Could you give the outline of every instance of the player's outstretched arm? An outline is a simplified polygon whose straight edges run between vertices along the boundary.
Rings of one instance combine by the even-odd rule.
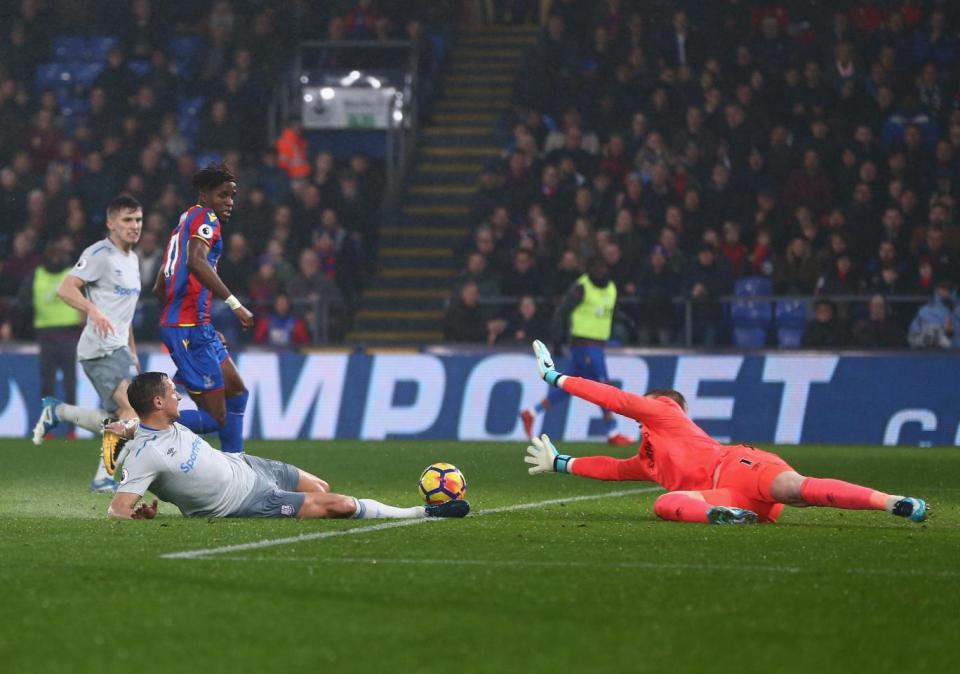
[[[110,519],[118,519],[122,520],[135,519],[152,519],[156,516],[158,508],[158,500],[155,498],[149,506],[146,502],[140,502],[141,496],[135,493],[123,492],[117,492],[108,508],[107,515]]]
[[[527,447],[527,455],[523,460],[532,466],[527,470],[530,475],[553,472],[562,473],[568,473],[568,465],[572,459],[569,455],[559,454],[546,433],[539,438],[531,438],[532,445]]]
[[[577,377],[568,376],[558,372],[555,368],[552,356],[546,346],[540,340],[534,340],[533,348],[541,378],[549,384],[620,415],[642,422],[660,419],[665,414],[670,415],[675,413],[674,409],[665,407],[664,403],[646,397],[625,392],[613,386]]]
[[[217,297],[223,300],[234,313],[245,330],[251,328],[254,322],[252,313],[233,295],[220,278],[208,259],[209,248],[206,243],[196,238],[190,238],[188,245],[188,252],[187,265],[189,272],[195,276],[199,281]]]

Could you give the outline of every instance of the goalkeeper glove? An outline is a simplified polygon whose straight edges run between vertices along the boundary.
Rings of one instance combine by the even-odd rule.
[[[539,340],[533,341],[533,348],[541,378],[552,386],[557,386],[559,377],[562,376],[554,367],[553,359],[547,347]]]
[[[553,445],[548,435],[544,434],[539,438],[531,438],[532,445],[528,446],[526,451],[528,455],[524,458],[525,462],[532,465],[527,471],[531,475],[550,472],[568,473],[568,465],[572,459],[570,455],[559,454]]]

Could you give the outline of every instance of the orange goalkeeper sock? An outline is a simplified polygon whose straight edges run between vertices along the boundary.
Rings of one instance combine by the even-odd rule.
[[[806,478],[801,485],[801,495],[806,502],[811,505],[847,509],[880,510],[886,509],[890,495],[866,487],[835,479]]]
[[[662,519],[672,521],[677,521],[701,523],[708,523],[708,513],[711,505],[703,500],[695,498],[683,493],[666,493],[657,498],[654,505],[655,514]]]

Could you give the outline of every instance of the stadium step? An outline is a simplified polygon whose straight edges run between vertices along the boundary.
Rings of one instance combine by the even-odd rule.
[[[461,38],[459,44],[466,47],[479,46],[493,46],[501,48],[522,47],[527,47],[536,44],[538,37],[534,34],[519,33],[515,34],[486,34],[468,35]]]
[[[468,31],[453,49],[445,81],[438,89],[442,94],[418,140],[418,156],[405,186],[405,202],[380,231],[379,271],[363,294],[348,340],[376,346],[404,346],[443,339],[440,325],[459,272],[461,247],[471,231],[470,211],[479,173],[491,162],[501,161],[503,151],[502,130],[498,128],[499,116],[512,99],[513,81],[523,54],[537,39],[537,26],[521,27],[497,27]]]
[[[424,148],[422,154],[427,157],[432,158],[441,157],[474,158],[498,158],[501,154],[501,148],[494,146],[488,146],[432,146]]]
[[[418,301],[431,300],[442,300],[449,296],[450,292],[448,289],[402,289],[376,288],[365,293],[364,299],[385,299],[393,301],[414,300]]]
[[[474,193],[477,189],[472,184],[468,185],[438,185],[428,184],[426,185],[414,185],[409,189],[409,194],[422,195],[457,196],[459,197],[468,196]]]
[[[454,75],[459,74],[476,74],[480,72],[497,73],[506,73],[513,74],[519,66],[520,60],[507,59],[492,61],[487,61],[477,58],[459,58],[452,61],[449,67],[449,72]]]
[[[469,71],[467,72],[454,74],[446,79],[450,83],[459,86],[482,85],[512,84],[514,80],[514,74],[508,71],[479,74]]]
[[[470,112],[468,113],[442,113],[433,115],[432,120],[439,125],[467,123],[476,123],[491,124],[495,122],[497,115],[491,112],[481,113]]]
[[[460,136],[491,136],[492,132],[489,126],[468,125],[458,125],[454,126],[429,126],[423,129],[423,133],[428,136],[440,136],[449,134]]]
[[[448,88],[445,93],[451,98],[457,98],[461,99],[470,98],[475,98],[505,100],[509,100],[511,93],[511,88],[508,86],[498,86],[466,85],[464,86],[453,86]]]
[[[348,333],[347,338],[350,342],[368,344],[397,345],[404,343],[440,342],[444,334],[439,330],[406,331],[402,330],[357,330]]]
[[[410,204],[403,207],[402,212],[406,215],[416,216],[421,215],[459,215],[463,216],[467,215],[469,211],[469,207],[465,205],[449,204]]]
[[[468,175],[474,180],[483,168],[484,163],[480,162],[449,162],[445,163],[429,162],[423,162],[416,167],[416,172],[426,174],[455,173]]]
[[[443,99],[438,102],[437,107],[438,111],[460,111],[464,110],[477,111],[500,112],[506,107],[506,102],[510,97],[500,99],[487,98],[483,99]]]
[[[403,321],[419,321],[423,320],[432,321],[437,321],[442,320],[443,314],[441,309],[419,310],[389,309],[385,310],[373,309],[361,309],[356,316],[361,319],[378,320]]]

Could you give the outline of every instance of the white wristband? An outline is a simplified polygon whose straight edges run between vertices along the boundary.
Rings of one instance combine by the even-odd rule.
[[[232,294],[227,298],[225,299],[225,303],[231,310],[235,310],[242,306],[241,302]]]

